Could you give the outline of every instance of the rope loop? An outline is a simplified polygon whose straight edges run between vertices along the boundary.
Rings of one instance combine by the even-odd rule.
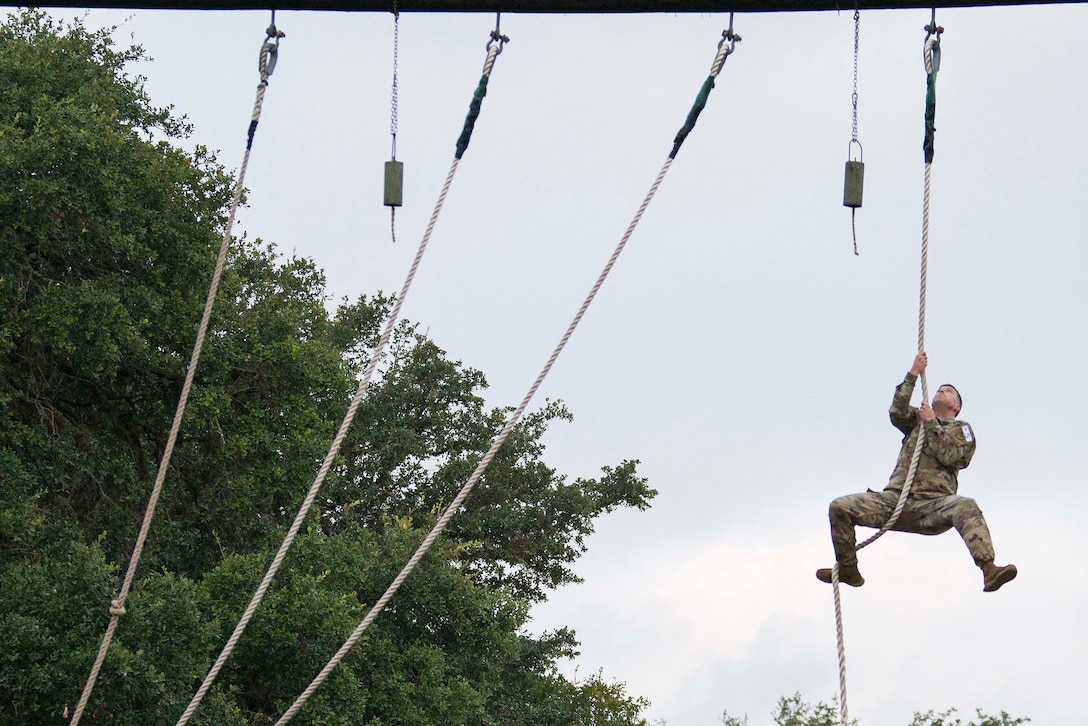
[[[267,82],[268,78],[273,74],[278,58],[279,41],[287,35],[278,29],[275,24],[275,12],[273,9],[272,14],[272,21],[270,25],[266,30],[266,39],[261,48],[259,60],[259,71],[263,82]]]
[[[924,64],[927,75],[934,75],[938,73],[940,64],[941,55],[939,35],[927,35],[927,39],[924,48]]]
[[[728,30],[723,31],[722,38],[717,47],[717,53],[713,62],[710,73],[711,80],[715,79],[720,73],[726,60],[734,51],[736,47],[736,43],[742,40],[741,36],[734,33],[731,26]]]
[[[275,68],[278,57],[278,48],[273,42],[265,42],[262,46],[259,58],[259,73],[261,78],[261,82],[267,84],[269,78],[272,74]]]
[[[116,617],[123,616],[126,612],[123,601],[120,598],[112,600],[109,610],[111,616]]]

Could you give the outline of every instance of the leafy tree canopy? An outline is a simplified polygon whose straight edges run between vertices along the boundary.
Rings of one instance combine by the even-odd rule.
[[[207,149],[184,153],[175,144],[189,129],[171,108],[156,108],[126,67],[144,57],[140,48],[116,49],[108,33],[57,23],[40,11],[22,11],[0,25],[0,492],[0,724],[53,724],[69,715],[89,670],[138,530],[181,385],[222,229],[232,180]],[[327,450],[391,300],[380,294],[345,302],[330,316],[323,274],[307,259],[280,257],[270,245],[234,241],[208,340],[135,586],[82,723],[174,724],[240,615]],[[518,425],[463,511],[356,648],[299,715],[299,724],[636,725],[648,704],[599,674],[576,682],[558,673],[556,660],[574,654],[578,643],[569,629],[531,637],[525,630],[530,606],[558,586],[578,580],[569,566],[580,556],[597,517],[621,507],[646,508],[654,494],[629,460],[602,467],[599,477],[569,479],[544,463],[541,437],[551,423],[571,417],[561,402],[548,402]],[[194,721],[205,724],[263,724],[277,717],[312,678],[378,597],[480,458],[508,412],[484,405],[485,379],[405,322],[398,331],[316,508],[263,604]]]
[[[840,726],[841,722],[840,710],[836,699],[830,704],[821,701],[813,704],[804,701],[799,692],[794,695],[780,698],[772,717],[775,726]],[[939,713],[931,710],[925,713],[915,713],[909,726],[1021,726],[1031,721],[1027,718],[1013,718],[1003,711],[997,716],[985,715],[980,708],[976,710],[977,719],[965,723],[960,718],[952,716],[956,709],[949,709]],[[731,716],[727,711],[722,714],[720,721],[725,726],[749,726],[750,722],[747,715],[739,717]],[[851,724],[856,726],[857,720],[851,720]]]

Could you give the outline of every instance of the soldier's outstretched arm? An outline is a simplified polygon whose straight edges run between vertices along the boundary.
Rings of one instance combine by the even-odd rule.
[[[917,423],[918,410],[910,406],[910,401],[917,378],[925,369],[928,363],[928,355],[923,351],[919,351],[916,355],[908,372],[903,381],[896,389],[891,406],[889,410],[890,419],[893,425],[905,434],[909,434],[914,428]]]
[[[908,372],[903,381],[897,386],[889,412],[890,420],[895,427],[905,434],[909,434],[917,424],[917,409],[910,406],[910,402],[917,376]]]

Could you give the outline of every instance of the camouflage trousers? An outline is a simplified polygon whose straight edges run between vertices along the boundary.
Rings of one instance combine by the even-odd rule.
[[[964,540],[976,564],[994,561],[994,553],[989,530],[975,499],[954,495],[928,499],[909,499],[892,530],[929,535],[940,534],[954,527]],[[829,508],[831,535],[837,562],[845,566],[857,565],[855,525],[879,529],[888,519],[897,504],[899,491],[869,492],[844,496],[832,501]]]

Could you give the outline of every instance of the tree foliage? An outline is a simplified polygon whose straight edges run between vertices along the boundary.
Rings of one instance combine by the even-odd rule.
[[[51,724],[69,715],[94,657],[144,510],[180,389],[224,220],[231,178],[206,149],[185,153],[175,145],[189,130],[171,108],[156,108],[126,68],[143,57],[140,48],[116,49],[107,33],[58,24],[39,11],[23,11],[0,24],[0,491],[0,698],[0,724]],[[308,260],[280,257],[271,246],[236,239],[224,276],[210,332],[144,558],[83,723],[166,724],[176,720],[240,615],[317,469],[368,359],[390,300],[380,294],[345,302],[330,316],[323,274]],[[460,515],[359,644],[298,716],[302,724],[640,725],[647,703],[599,674],[580,681],[561,676],[555,664],[578,648],[571,630],[527,635],[528,608],[558,585],[578,581],[569,566],[581,555],[596,518],[619,507],[646,508],[654,494],[629,460],[603,467],[598,477],[569,479],[544,463],[541,437],[551,423],[571,417],[561,402],[548,402],[518,425]],[[463,366],[410,324],[401,324],[312,515],[267,597],[194,720],[207,724],[259,724],[272,722],[312,678],[379,596],[483,454],[509,411],[485,406],[483,373]]]
[[[780,697],[772,716],[775,726],[837,726],[841,723],[840,710],[835,700],[830,704],[822,701],[812,704],[805,702],[799,692],[787,697]],[[915,712],[909,726],[1020,726],[1030,722],[1030,718],[1013,718],[1003,711],[997,716],[991,716],[983,713],[981,709],[976,709],[977,719],[966,723],[957,717],[953,718],[954,708],[939,713],[932,710],[925,713]],[[729,715],[727,710],[721,717],[721,723],[725,726],[750,726],[747,715],[737,717]],[[851,724],[857,725],[857,720],[851,720]]]
[[[837,701],[830,704],[821,701],[814,704],[810,704],[803,700],[799,692],[791,696],[779,698],[775,711],[772,715],[774,726],[838,726],[841,722]],[[749,726],[749,720],[747,716],[735,717],[729,715],[727,711],[721,715],[721,722],[726,726]],[[850,722],[856,726],[856,721]]]
[[[976,709],[976,719],[965,723],[958,717],[951,716],[957,710],[953,708],[939,713],[930,710],[924,714],[919,713],[915,714],[910,726],[1019,726],[1030,722],[1031,718],[1021,717],[1012,717],[1003,710],[996,716],[986,714],[980,709]]]

